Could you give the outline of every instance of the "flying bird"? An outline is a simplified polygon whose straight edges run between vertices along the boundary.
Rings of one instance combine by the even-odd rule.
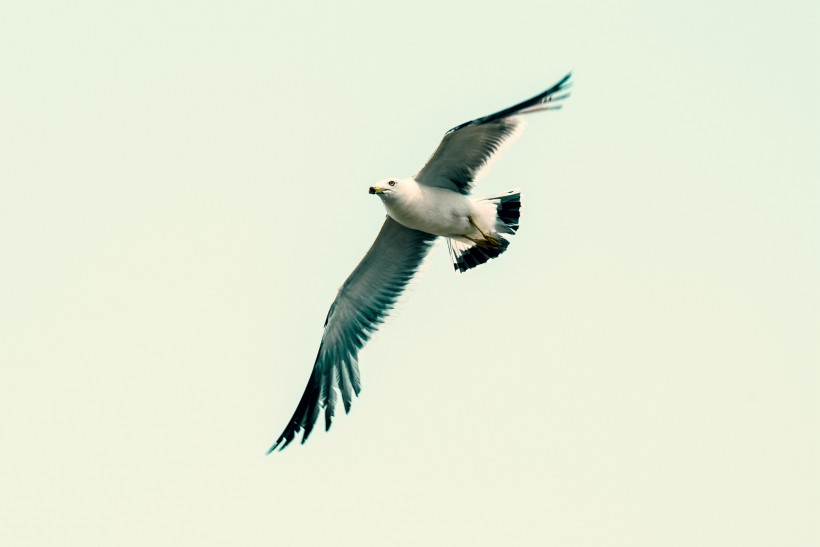
[[[479,173],[497,156],[501,147],[511,142],[521,131],[524,122],[518,116],[534,112],[561,108],[557,102],[569,96],[571,72],[548,89],[525,101],[495,113],[459,125],[449,130],[423,168],[414,177],[386,179],[369,188],[369,193],[378,196],[386,209],[387,217],[374,243],[361,261],[339,289],[326,317],[322,339],[310,378],[300,401],[287,426],[268,452],[287,447],[302,430],[302,443],[306,442],[323,410],[326,430],[330,428],[340,394],[346,414],[350,409],[353,397],[359,395],[361,388],[357,354],[383,321],[404,289],[413,277],[436,239],[445,237],[455,271],[464,272],[500,255],[508,248],[509,238],[519,229],[520,193],[514,190],[475,201],[468,198]]]

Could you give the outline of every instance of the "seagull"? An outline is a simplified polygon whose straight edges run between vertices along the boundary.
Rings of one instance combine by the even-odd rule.
[[[386,209],[387,217],[371,248],[339,289],[326,317],[322,339],[309,381],[294,413],[283,432],[268,451],[284,450],[302,430],[302,444],[308,439],[320,415],[324,411],[325,430],[330,428],[340,394],[346,414],[350,410],[353,397],[360,395],[361,385],[358,363],[358,353],[383,321],[417,271],[434,242],[440,237],[446,238],[454,270],[464,272],[497,257],[508,248],[509,239],[519,228],[520,192],[513,190],[475,201],[469,198],[474,182],[503,148],[519,135],[523,127],[520,115],[561,108],[558,102],[570,96],[566,90],[571,87],[570,72],[550,88],[531,98],[501,111],[461,124],[447,131],[439,145],[422,169],[414,177],[386,179],[369,188],[369,193],[378,196]]]

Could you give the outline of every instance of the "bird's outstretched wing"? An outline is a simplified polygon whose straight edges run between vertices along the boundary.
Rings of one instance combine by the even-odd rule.
[[[561,108],[559,104],[552,104],[569,96],[567,90],[571,85],[569,73],[549,89],[525,101],[490,115],[458,125],[447,132],[436,150],[421,170],[414,178],[420,184],[445,188],[465,194],[469,194],[477,174],[481,169],[489,164],[502,145],[511,141],[520,129],[523,122],[513,116],[545,110]]]
[[[359,351],[384,320],[392,307],[421,264],[437,236],[407,228],[388,217],[373,245],[339,290],[326,318],[322,340],[310,379],[290,422],[268,452],[284,448],[303,430],[302,443],[306,442],[323,408],[326,430],[330,427],[335,411],[338,389],[346,412],[350,409],[352,398],[360,393],[360,380],[357,358]]]

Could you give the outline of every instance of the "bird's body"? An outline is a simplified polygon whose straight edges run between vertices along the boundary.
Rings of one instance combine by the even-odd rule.
[[[564,91],[570,86],[568,74],[555,85],[530,99],[498,112],[457,126],[447,132],[438,147],[423,168],[413,177],[387,179],[369,188],[369,192],[380,197],[387,211],[387,217],[373,245],[339,290],[326,318],[323,337],[308,384],[288,425],[269,451],[285,447],[303,430],[302,443],[308,437],[323,410],[326,429],[330,428],[339,395],[346,413],[361,387],[358,365],[358,352],[382,322],[438,237],[446,239],[455,270],[464,272],[497,257],[507,249],[510,237],[519,229],[520,192],[513,190],[479,200],[471,200],[469,196],[474,182],[503,146],[507,145],[519,134],[523,124],[518,115],[559,107],[549,104],[569,96]]]
[[[373,188],[385,189],[381,192],[376,192],[382,200],[388,215],[403,226],[438,236],[456,239],[469,243],[467,237],[480,238],[481,234],[470,222],[470,218],[476,219],[476,223],[494,231],[495,217],[495,207],[485,201],[474,201],[465,195],[442,187],[421,185],[413,177],[405,179],[386,179],[383,185],[378,185]],[[391,188],[390,182],[395,183]]]

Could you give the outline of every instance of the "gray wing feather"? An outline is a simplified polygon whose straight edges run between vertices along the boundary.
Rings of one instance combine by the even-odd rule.
[[[302,443],[306,442],[323,408],[325,417],[325,428],[329,429],[334,416],[338,389],[346,413],[350,410],[352,399],[360,393],[361,385],[358,364],[358,352],[378,328],[420,266],[437,236],[406,228],[388,216],[373,245],[339,290],[325,321],[324,332],[311,376],[296,410],[286,428],[267,453],[284,448],[303,430]]]
[[[544,110],[560,108],[560,105],[550,104],[568,97],[570,93],[561,93],[571,86],[571,72],[550,88],[532,98],[500,111],[456,126],[447,132],[436,150],[425,165],[414,178],[420,184],[445,188],[465,194],[470,194],[477,173],[490,162],[501,146],[514,135],[521,122],[513,116]]]

